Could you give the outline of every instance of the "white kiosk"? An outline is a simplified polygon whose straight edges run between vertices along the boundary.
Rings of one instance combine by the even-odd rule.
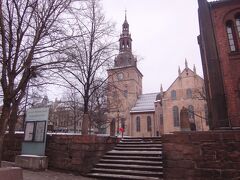
[[[32,108],[27,111],[25,123],[24,141],[22,144],[22,151],[21,155],[17,156],[15,160],[16,165],[20,167],[25,168],[36,170],[42,170],[46,169],[48,165],[47,156],[45,156],[46,141],[47,129],[47,125],[49,114],[49,108]]]

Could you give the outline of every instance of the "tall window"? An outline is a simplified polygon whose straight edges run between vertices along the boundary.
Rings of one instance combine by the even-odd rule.
[[[194,112],[194,107],[191,105],[189,105],[188,108],[188,115],[189,119],[195,120],[193,119],[195,119]]]
[[[188,98],[192,98],[192,90],[191,89],[187,89],[186,93],[187,97]]]
[[[136,118],[136,131],[139,132],[140,132],[140,117],[138,115]]]
[[[235,42],[236,40],[234,36],[234,28],[233,23],[232,21],[228,21],[226,24],[228,38],[230,49],[232,52],[236,51],[237,47],[236,49],[236,42]]]
[[[180,123],[179,118],[179,110],[177,106],[174,106],[173,109],[173,115],[174,127],[179,127]]]
[[[236,17],[236,25],[238,32],[239,38],[240,36],[240,15],[239,13]]]
[[[124,96],[127,97],[128,95],[128,90],[124,90]]]
[[[171,92],[171,98],[172,100],[176,100],[176,92],[177,91],[173,90]]]
[[[150,131],[152,131],[152,126],[151,117],[149,116],[147,116],[147,129],[148,133]]]

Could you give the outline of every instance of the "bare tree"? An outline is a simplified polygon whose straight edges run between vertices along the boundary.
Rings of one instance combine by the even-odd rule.
[[[78,95],[78,94],[75,89],[69,89],[67,93],[66,92],[67,97],[66,102],[67,108],[68,106],[70,110],[72,115],[73,130],[75,134],[77,131],[77,124],[79,124],[79,123],[82,119],[82,106],[81,99]]]
[[[90,127],[96,129],[97,129],[98,133],[100,132],[101,134],[102,130],[106,129],[109,124],[109,122],[107,118],[107,111],[108,113],[107,104],[107,83],[104,83],[103,85],[96,90],[95,91],[93,94],[90,99],[89,105],[90,113],[89,111],[90,117]]]
[[[203,87],[201,88],[194,89],[193,94],[193,99],[201,100],[205,100],[206,101],[207,100],[205,88]]]
[[[77,16],[76,21],[72,21],[72,31],[79,35],[79,36],[72,41],[71,45],[71,49],[65,51],[69,64],[59,75],[82,96],[83,100],[83,108],[84,116],[82,126],[82,134],[88,134],[89,124],[89,105],[90,99],[98,88],[99,88],[103,85],[107,78],[103,79],[97,77],[103,77],[106,72],[106,67],[109,67],[110,59],[112,58],[114,46],[113,45],[113,32],[114,25],[106,21],[104,16],[102,12],[102,8],[99,0],[89,0],[84,2],[81,13],[78,16],[79,11],[72,11],[73,16]]]
[[[6,128],[8,121],[12,119],[10,116],[12,111],[17,111],[19,104],[24,97],[27,85],[31,78],[36,77],[38,71],[46,69],[51,65],[56,64],[56,61],[51,55],[62,52],[58,50],[64,47],[64,41],[67,38],[63,24],[64,23],[62,15],[74,0],[10,0],[0,0],[0,30],[1,34],[0,39],[0,62],[1,82],[1,86],[3,94],[3,104],[2,113],[0,119],[0,151],[1,152]],[[0,162],[1,162],[1,153],[0,152]]]

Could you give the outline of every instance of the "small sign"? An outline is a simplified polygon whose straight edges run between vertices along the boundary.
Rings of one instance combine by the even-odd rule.
[[[45,136],[46,125],[46,121],[39,121],[41,122],[36,122],[36,127],[34,139],[35,142],[44,142]]]
[[[26,123],[25,132],[24,141],[32,141],[33,140],[34,126],[34,122],[28,122]]]
[[[49,108],[32,108],[27,111],[25,125],[25,130],[24,141],[22,144],[22,154],[35,155],[45,156],[46,137],[47,131],[47,124],[49,113]]]

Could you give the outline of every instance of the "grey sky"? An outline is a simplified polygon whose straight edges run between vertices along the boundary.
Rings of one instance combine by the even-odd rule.
[[[180,66],[182,71],[185,66],[185,57],[188,61],[188,65],[192,69],[194,63],[197,69],[197,73],[202,77],[202,68],[199,49],[197,39],[198,34],[199,36],[198,16],[197,12],[198,8],[197,0],[186,0],[182,1],[178,0],[102,0],[104,10],[107,18],[115,22],[117,31],[120,35],[121,30],[121,26],[124,20],[124,11],[127,10],[127,18],[129,23],[133,41],[133,51],[135,55],[140,56],[142,60],[138,61],[138,66],[143,75],[143,93],[158,92],[160,91],[160,84],[163,83],[163,89],[166,90],[176,78],[178,74],[178,66]]]

